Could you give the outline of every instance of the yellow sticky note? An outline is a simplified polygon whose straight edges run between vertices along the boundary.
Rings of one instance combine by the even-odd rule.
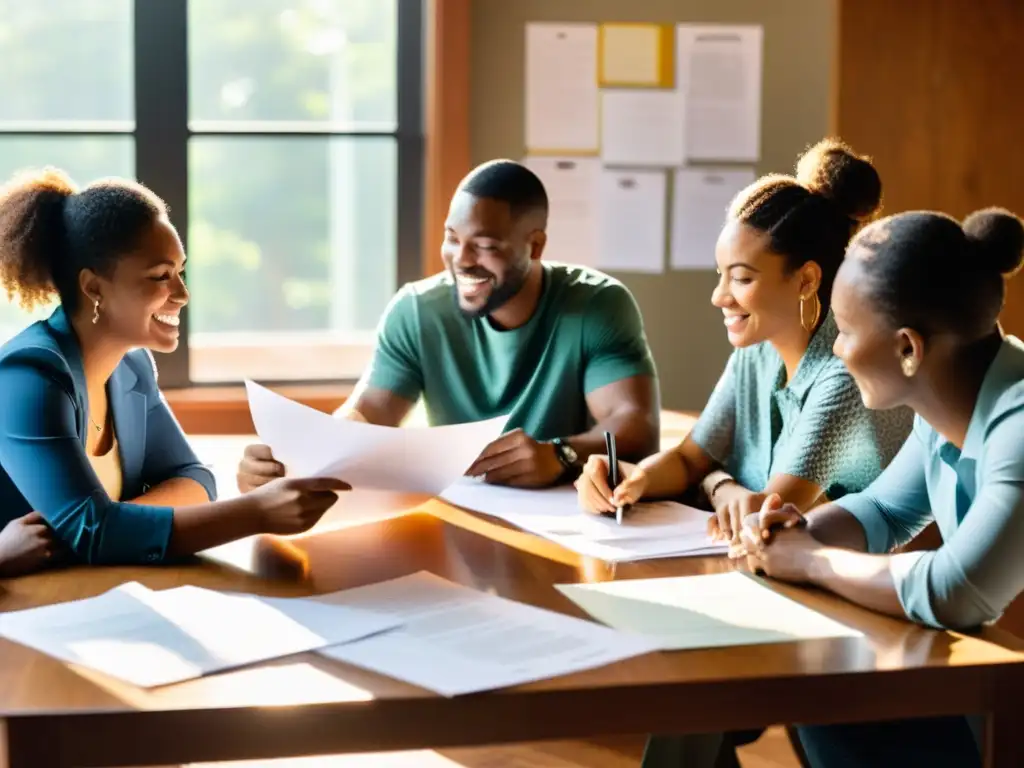
[[[599,27],[599,61],[598,84],[603,87],[648,87],[671,88],[674,84],[674,27],[670,25],[639,23],[605,23]]]

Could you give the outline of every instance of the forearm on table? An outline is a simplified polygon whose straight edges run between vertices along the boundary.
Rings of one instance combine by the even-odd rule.
[[[856,517],[837,503],[829,503],[813,509],[806,514],[809,533],[818,541],[827,546],[850,550],[860,553],[867,552],[867,542],[864,528]]]
[[[674,448],[651,455],[638,464],[648,477],[644,494],[644,498],[668,498],[680,496],[703,478],[692,469],[679,449]]]
[[[606,454],[606,444],[604,436],[606,431],[615,435],[617,456],[622,461],[635,462],[657,450],[658,432],[657,422],[650,415],[639,410],[629,409],[605,417],[587,432],[564,438],[584,462],[591,454]]]
[[[906,616],[898,596],[890,568],[891,557],[887,555],[873,555],[835,547],[824,547],[814,553],[808,566],[808,580],[814,585],[832,592],[851,602],[875,611],[902,618]]]
[[[250,501],[244,496],[235,499],[175,508],[168,554],[172,556],[181,556],[191,554],[259,533],[260,527],[250,505]]]

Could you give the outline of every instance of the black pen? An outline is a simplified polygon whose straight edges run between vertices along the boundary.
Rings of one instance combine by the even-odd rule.
[[[609,431],[605,431],[604,435],[609,466],[609,472],[608,483],[613,492],[616,487],[620,484],[619,469],[615,436]],[[620,506],[616,508],[615,516],[617,524],[621,525],[624,508]]]

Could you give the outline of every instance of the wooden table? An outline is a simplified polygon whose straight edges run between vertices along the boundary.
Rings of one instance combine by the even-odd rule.
[[[1024,674],[1022,646],[1014,637],[993,629],[975,637],[932,631],[870,613],[822,593],[777,586],[784,593],[863,632],[864,637],[646,655],[603,668],[501,691],[447,699],[403,683],[308,654],[147,692],[64,664],[18,645],[0,641],[0,711],[8,768],[108,767],[477,745],[650,732],[726,730],[793,722],[822,723],[978,712],[990,715],[988,766],[1024,765],[1017,710]],[[307,595],[363,585],[425,569],[456,582],[573,615],[582,614],[551,585],[558,583],[718,572],[734,567],[726,558],[690,558],[614,566],[576,555],[548,542],[440,503],[392,494],[350,494],[310,534],[285,540],[265,536],[225,547],[183,567],[70,569],[2,583],[0,610],[11,610],[93,595],[132,579],[158,589],[184,584],[276,595]],[[353,516],[378,522],[350,523]]]

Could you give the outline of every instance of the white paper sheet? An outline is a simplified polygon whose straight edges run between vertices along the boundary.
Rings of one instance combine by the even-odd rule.
[[[392,615],[404,621],[400,628],[345,645],[321,649],[320,654],[399,679],[448,697],[512,686],[598,667],[651,651],[653,643],[641,636],[621,633],[598,624],[530,606],[458,585],[426,572],[331,595],[332,602]]]
[[[622,90],[602,90],[601,99],[601,160],[605,165],[674,167],[684,165],[686,157],[685,130],[685,101],[676,90]]]
[[[758,161],[760,151],[763,28],[759,26],[738,26],[681,24],[677,28],[677,85],[686,100],[686,152],[688,160]]]
[[[607,271],[652,273],[664,272],[667,183],[665,172],[652,170],[623,171],[604,168],[601,175],[599,189],[599,216],[598,267]]]
[[[530,156],[524,159],[524,164],[537,174],[545,186],[549,201],[549,214],[544,259],[593,267],[596,261],[598,216],[598,186],[601,167],[599,158],[537,157]]]
[[[597,153],[599,146],[597,59],[598,26],[591,23],[560,24],[535,22],[525,25],[525,141],[529,152],[565,153],[574,152]]]
[[[766,587],[757,578],[734,570],[727,573],[684,577],[617,581],[593,584],[555,585],[559,590],[593,617],[609,626],[647,636],[662,649],[669,650],[760,644],[833,637],[860,637],[861,633],[804,606]]]
[[[488,485],[471,479],[465,479],[447,488],[440,498],[457,507],[498,518],[582,554],[613,562],[702,554],[719,554],[727,551],[727,546],[711,541],[706,532],[709,513],[673,502],[644,502],[631,509],[620,526],[612,518],[590,514],[579,508],[576,491],[571,485],[540,490],[530,490]]]
[[[133,581],[93,598],[20,611],[0,614],[0,635],[69,663],[89,668],[144,688],[165,685],[228,669],[345,642],[395,627],[400,623],[395,617],[306,599],[280,599],[241,595],[228,595],[190,586],[154,592]]]
[[[716,265],[715,250],[718,237],[724,225],[728,208],[735,195],[755,180],[754,169],[705,169],[688,168],[675,171],[671,236],[670,263],[673,269],[714,269]]]
[[[332,416],[291,400],[250,381],[246,381],[250,410],[260,440],[269,446],[291,476],[336,476],[358,489],[395,491],[436,495],[461,477],[486,446],[502,435],[508,416],[478,422],[438,427],[381,427]]]

